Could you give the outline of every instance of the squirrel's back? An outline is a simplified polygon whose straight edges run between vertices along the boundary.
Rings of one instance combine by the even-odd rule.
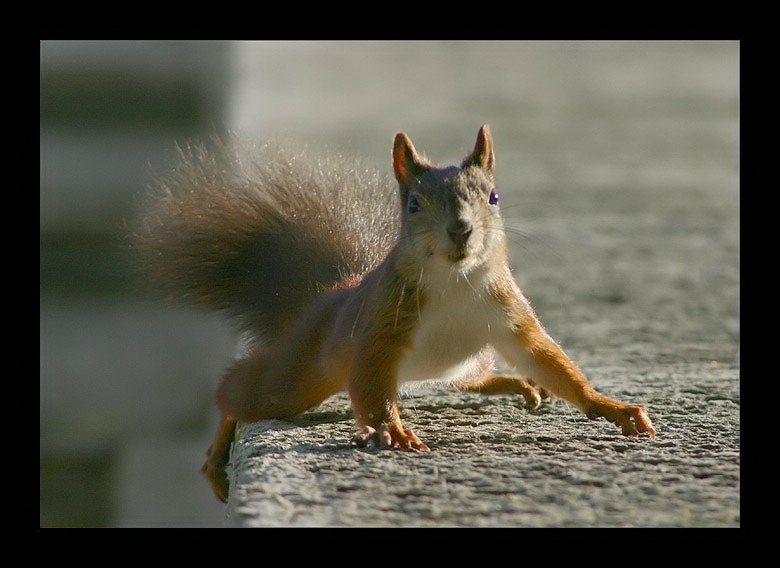
[[[357,283],[366,273],[379,265],[398,239],[400,220],[397,192],[391,179],[344,157],[312,157],[287,153],[273,146],[238,148],[236,138],[205,145],[190,145],[180,150],[179,166],[157,179],[149,194],[151,200],[144,226],[135,239],[144,275],[175,299],[206,305],[226,312],[254,337],[262,335],[268,338],[279,336],[313,298],[331,288]]]

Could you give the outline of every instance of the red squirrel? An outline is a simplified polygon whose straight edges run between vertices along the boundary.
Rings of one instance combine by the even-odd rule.
[[[405,132],[395,134],[391,160],[398,190],[389,187],[388,179],[342,159],[312,163],[265,149],[249,160],[227,145],[214,151],[195,145],[183,151],[180,165],[159,183],[157,195],[139,242],[148,274],[178,296],[222,310],[237,320],[248,341],[246,350],[226,373],[215,396],[222,418],[203,470],[219,498],[226,501],[229,489],[226,469],[237,423],[291,417],[315,406],[335,393],[347,390],[358,426],[354,444],[428,451],[428,446],[402,422],[397,403],[398,386],[405,381],[444,380],[466,391],[518,394],[533,409],[549,394],[566,400],[592,419],[602,417],[617,425],[625,435],[655,434],[644,405],[622,403],[598,393],[553,339],[547,334],[511,275],[498,194],[494,184],[495,154],[488,124],[480,128],[475,146],[459,165],[438,168],[420,155]],[[493,371],[496,353],[522,375],[496,375]]]

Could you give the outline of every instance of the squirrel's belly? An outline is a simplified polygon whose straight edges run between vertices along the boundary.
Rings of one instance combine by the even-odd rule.
[[[498,311],[494,316],[483,302],[479,309],[473,309],[468,305],[453,309],[451,303],[445,310],[424,309],[417,326],[412,335],[410,348],[406,351],[400,363],[398,378],[399,382],[436,380],[459,381],[476,378],[488,373],[493,367],[493,350],[489,346],[492,334],[505,324]]]
[[[476,379],[488,373],[493,368],[493,354],[492,349],[486,348],[467,357],[454,360],[433,359],[413,350],[408,351],[400,366],[398,378],[399,382],[426,381],[437,381],[462,382]]]

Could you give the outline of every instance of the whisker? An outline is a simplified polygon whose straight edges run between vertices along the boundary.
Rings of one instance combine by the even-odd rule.
[[[365,303],[365,298],[361,303],[357,313],[351,330],[350,337],[353,338],[356,327],[358,323],[359,318],[361,314]]]
[[[399,322],[401,308],[406,288],[405,282],[400,289],[399,299],[397,304],[394,325],[394,329],[396,329],[398,325],[398,320]]]
[[[545,256],[549,256],[556,260],[561,261],[565,261],[565,256],[559,248],[546,239],[538,236],[526,230],[508,225],[503,229],[508,241],[514,246],[518,246],[521,250],[533,253],[539,256],[543,252]]]
[[[420,291],[422,287],[423,278],[424,274],[424,265],[422,265],[420,269],[420,274],[418,278],[418,284],[415,291],[416,305],[417,307],[418,321],[421,321]]]
[[[469,287],[475,292],[475,294],[483,300],[483,304],[486,300],[486,296],[479,293],[472,283],[467,274],[463,274],[463,276],[464,280]]]

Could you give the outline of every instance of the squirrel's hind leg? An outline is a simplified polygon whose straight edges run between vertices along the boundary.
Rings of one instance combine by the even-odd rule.
[[[207,459],[202,468],[203,472],[209,481],[217,497],[224,502],[228,501],[229,483],[226,468],[229,458],[230,447],[235,437],[236,420],[230,417],[222,416],[215,438],[207,453]]]
[[[476,392],[484,394],[516,394],[522,396],[525,400],[527,407],[531,409],[537,408],[543,399],[550,399],[550,394],[543,389],[538,389],[533,381],[522,377],[509,375],[488,375],[478,380],[464,383],[460,383],[456,385],[458,389],[464,392]]]
[[[236,422],[253,422],[264,419],[292,417],[318,404],[342,387],[338,377],[331,378],[321,373],[315,363],[304,357],[295,358],[271,349],[257,349],[246,357],[237,361],[224,377],[218,389],[216,397],[222,418],[213,442],[208,452],[208,458],[202,469],[212,486],[216,495],[223,501],[227,500],[229,487],[228,478],[225,470],[229,459],[230,446],[234,442]]]
[[[317,405],[327,398],[343,389],[347,378],[337,373],[325,374],[318,363],[316,349],[312,355],[297,353],[294,348],[300,344],[292,340],[289,345],[257,350],[235,363],[223,378],[216,395],[217,404],[222,414],[243,422],[253,422],[265,419],[281,419],[293,417]]]

